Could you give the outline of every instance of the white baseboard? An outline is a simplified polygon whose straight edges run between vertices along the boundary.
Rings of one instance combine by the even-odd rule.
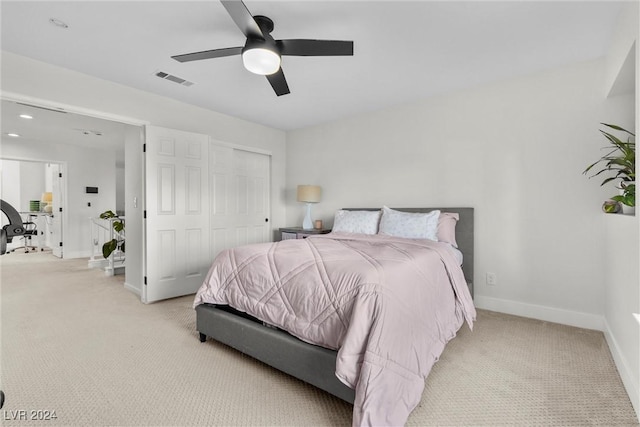
[[[69,259],[86,258],[90,258],[91,256],[91,251],[64,251],[63,249],[63,259]]]
[[[596,315],[582,312],[578,312],[550,307],[531,304],[508,300],[482,296],[475,296],[474,303],[477,308],[541,320],[588,329],[604,331],[604,319],[602,315]]]
[[[101,258],[98,258],[94,259],[89,259],[88,263],[88,267],[91,268],[103,268],[108,267],[109,262],[107,259]]]
[[[628,366],[627,361],[619,347],[618,343],[605,318],[603,321],[604,323],[604,335],[618,371],[636,414],[637,417],[640,421],[640,388],[639,379],[635,378]]]
[[[124,288],[134,293],[139,296],[141,296],[141,291],[139,288],[132,285],[126,282],[124,284]]]

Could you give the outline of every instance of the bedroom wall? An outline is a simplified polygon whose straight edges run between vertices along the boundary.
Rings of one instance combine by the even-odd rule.
[[[596,329],[602,329],[604,265],[602,244],[604,237],[600,207],[607,193],[581,174],[598,153],[602,144],[598,131],[599,123],[607,115],[602,88],[604,63],[600,59],[446,95],[289,133],[287,144],[288,225],[301,224],[304,206],[295,202],[295,185],[316,184],[323,186],[323,200],[314,207],[315,217],[331,225],[334,211],[342,207],[366,207],[386,205],[400,207],[433,206],[470,206],[476,208],[475,300],[478,307]],[[485,282],[485,272],[497,273],[497,286],[488,286]]]
[[[2,138],[2,154],[3,158],[38,160],[44,162],[64,163],[66,167],[66,188],[67,210],[63,217],[63,258],[70,258],[87,257],[91,255],[89,217],[98,215],[105,210],[112,209],[115,203],[115,154],[110,151],[90,149],[63,144],[18,141],[14,139]],[[85,194],[85,186],[99,186],[99,194]],[[40,187],[45,187],[44,167],[43,163],[35,163],[42,171]],[[20,182],[22,187],[29,180],[23,176]],[[91,202],[91,207],[87,206],[87,202]],[[22,205],[29,202],[23,200]]]
[[[640,314],[640,213],[634,216],[618,215],[602,215],[606,232],[605,249],[606,258],[605,269],[604,332],[621,377],[637,414],[640,415],[640,317],[634,318],[633,313]],[[636,133],[640,125],[638,115],[640,99],[640,55],[638,47],[640,12],[640,3],[634,2],[625,5],[619,17],[606,60],[607,72],[604,90],[609,95],[606,104],[618,104],[620,108],[617,116],[610,119]]]

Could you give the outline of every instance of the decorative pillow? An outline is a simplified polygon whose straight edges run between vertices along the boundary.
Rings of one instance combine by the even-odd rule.
[[[440,210],[435,210],[428,213],[417,213],[403,212],[391,209],[383,205],[382,212],[382,216],[380,221],[379,234],[384,234],[398,237],[411,238],[426,239],[438,241],[437,233],[438,227],[438,222],[440,214]]]
[[[377,233],[381,213],[379,210],[375,211],[358,211],[338,210],[335,215],[332,232],[340,232],[366,234],[372,235]]]
[[[455,237],[456,225],[459,218],[459,213],[441,212],[439,217],[438,228],[437,233],[438,241],[445,242],[450,244],[456,248],[458,248],[457,242]]]

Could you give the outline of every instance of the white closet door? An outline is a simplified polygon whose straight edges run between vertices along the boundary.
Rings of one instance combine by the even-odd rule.
[[[271,240],[269,236],[270,228],[270,155],[246,151],[226,146],[211,144],[210,150],[211,226],[211,260],[222,250],[246,244],[266,242]]]
[[[248,151],[234,150],[234,181],[236,189],[236,212],[235,235],[237,245],[257,243],[262,243],[270,240],[268,235],[269,229],[269,167],[270,161],[269,156]]]
[[[146,211],[145,232],[145,283],[143,287],[142,300],[147,303],[164,299],[195,293],[202,283],[211,263],[209,252],[209,183],[208,178],[209,136],[146,125],[145,184],[145,207]]]

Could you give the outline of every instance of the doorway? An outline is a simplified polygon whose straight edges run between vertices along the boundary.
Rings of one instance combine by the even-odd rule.
[[[2,199],[16,209],[24,222],[29,224],[28,229],[36,233],[28,237],[20,235],[7,245],[7,253],[17,252],[50,251],[55,257],[63,258],[63,230],[64,182],[64,164],[32,160],[0,158],[0,192]],[[2,227],[7,223],[7,219],[2,216]]]
[[[53,198],[53,232],[61,236],[50,244],[56,255],[66,258],[88,258],[94,252],[90,218],[97,217],[103,212],[109,210],[122,214],[124,209],[124,193],[125,138],[128,131],[136,126],[54,108],[31,104],[21,100],[3,99],[1,109],[3,128],[7,133],[2,135],[2,159],[36,162],[42,165],[51,164],[46,183],[51,192],[60,191],[60,197]],[[25,185],[40,185],[41,178],[27,173],[21,182]],[[25,201],[40,200],[43,189],[38,194],[30,195]],[[18,211],[28,211],[26,202],[20,201]],[[5,184],[2,194],[16,190]],[[8,133],[16,135],[11,138]]]

